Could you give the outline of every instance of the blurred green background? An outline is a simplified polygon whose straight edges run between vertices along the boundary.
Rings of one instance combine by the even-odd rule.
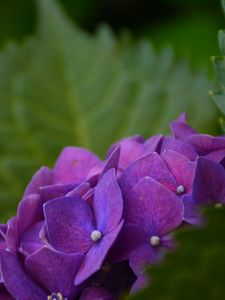
[[[80,25],[91,32],[103,22],[108,24],[117,32],[125,28],[129,28],[135,36],[146,36],[150,38],[158,49],[162,48],[165,44],[172,44],[175,50],[177,57],[188,57],[193,67],[205,66],[210,70],[212,69],[209,60],[209,56],[219,54],[217,43],[217,33],[219,29],[224,27],[224,20],[220,2],[219,0],[159,0],[157,1],[147,0],[60,0],[69,15]],[[0,45],[2,46],[7,39],[21,39],[25,35],[34,31],[36,20],[36,10],[34,1],[26,0],[20,0],[16,1],[12,0],[4,1],[0,1]]]

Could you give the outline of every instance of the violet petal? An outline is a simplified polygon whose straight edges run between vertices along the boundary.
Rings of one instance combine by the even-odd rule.
[[[115,171],[116,170],[112,169],[105,173],[98,184],[95,189],[94,200],[94,211],[96,219],[97,225],[97,229],[106,234],[110,232],[117,226],[121,219],[123,210],[123,202],[122,195],[115,176]]]
[[[166,150],[171,150],[179,153],[185,156],[189,159],[193,161],[194,161],[197,159],[198,155],[198,153],[188,144],[170,137],[167,137],[163,139],[161,150],[161,153]]]
[[[32,255],[27,258],[25,262],[26,267],[28,271],[32,274],[33,278],[43,286],[50,294],[53,292],[57,292],[61,293],[65,297],[72,297],[74,288],[74,279],[80,265],[83,254],[66,254],[55,251],[46,247],[43,247]]]
[[[31,194],[39,193],[39,187],[52,184],[52,172],[49,168],[45,167],[41,167],[35,174],[32,178],[25,191],[24,196]]]
[[[21,263],[17,255],[9,251],[4,251],[0,253],[1,261],[1,268],[4,281],[5,285],[7,289],[14,298],[18,300],[42,300],[47,298],[46,292],[36,283],[34,281],[23,268]]]
[[[198,204],[206,205],[221,202],[225,203],[225,169],[219,164],[213,161],[200,157],[197,162],[195,177],[193,185],[193,197],[194,201]]]
[[[191,161],[185,156],[179,153],[169,150],[167,150],[162,153],[162,157],[166,163],[169,169],[172,173],[176,180],[178,186],[180,185],[184,186],[185,190],[186,194],[187,193],[191,192],[194,175],[195,169],[195,163]]]
[[[67,253],[76,253],[78,252],[83,253],[87,251],[91,246],[93,242],[90,237],[91,233],[96,227],[94,217],[91,209],[89,204],[83,200],[78,197],[64,197],[47,202],[44,206],[44,211],[46,222],[48,234],[50,242],[55,249]]]
[[[182,223],[183,217],[183,205],[179,198],[172,192],[154,180],[148,177],[146,177],[138,183],[133,189],[130,195],[129,199],[124,207],[124,216],[126,223],[131,223],[136,224],[141,227],[150,234],[162,236],[177,228]]]
[[[69,183],[71,182],[80,183],[85,180],[88,174],[91,170],[93,168],[102,162],[99,159],[96,155],[85,149],[76,147],[65,147],[61,153],[55,165],[53,172],[53,177],[54,183]]]
[[[166,164],[163,160],[160,155],[154,152],[144,156],[137,160],[131,163],[129,167],[125,169],[121,176],[119,180],[119,184],[123,193],[125,197],[129,194],[132,188],[143,178],[147,176],[152,178],[159,182],[170,189],[176,191],[177,184],[170,172]]]
[[[85,256],[81,264],[81,266],[76,276],[75,281],[75,285],[79,285],[89,277],[100,269],[105,258],[109,250],[112,246],[116,239],[122,227],[123,223],[123,220],[112,232],[102,237],[102,239],[95,243]]]

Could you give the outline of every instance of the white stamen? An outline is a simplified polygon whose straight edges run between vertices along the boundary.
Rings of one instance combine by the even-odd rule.
[[[223,208],[223,204],[219,203],[217,203],[213,206],[218,209],[219,209]]]
[[[177,185],[176,192],[178,195],[179,195],[184,193],[185,191],[185,187],[183,185],[179,185],[178,187]]]
[[[159,246],[160,242],[160,237],[156,236],[152,236],[150,239],[150,244],[155,247],[155,246]]]
[[[100,231],[96,230],[92,231],[91,235],[91,239],[94,241],[97,241],[102,238],[102,233]]]

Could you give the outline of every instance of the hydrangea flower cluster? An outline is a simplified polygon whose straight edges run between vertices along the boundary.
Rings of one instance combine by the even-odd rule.
[[[146,140],[139,136],[135,136],[123,139],[111,146],[104,161],[100,160],[96,155],[82,148],[68,147],[63,149],[53,169],[42,167],[32,178],[18,207],[17,214],[5,224],[0,225],[0,300],[70,300],[119,299],[122,294],[136,292],[147,284],[149,280],[146,270],[148,266],[159,263],[167,251],[175,248],[176,244],[172,234],[182,226],[200,226],[203,222],[201,208],[207,205],[222,206],[225,202],[225,137],[215,137],[198,133],[186,123],[185,113],[171,123],[172,136],[155,135]]]

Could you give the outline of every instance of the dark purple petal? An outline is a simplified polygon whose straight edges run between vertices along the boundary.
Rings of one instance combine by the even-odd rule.
[[[107,160],[103,169],[101,172],[100,177],[99,175],[99,180],[101,179],[103,175],[109,171],[109,170],[113,168],[113,170],[114,168],[116,172],[118,167],[120,155],[120,146],[117,146],[110,155],[107,159]]]
[[[184,186],[185,190],[186,194],[187,193],[191,192],[195,169],[195,163],[191,161],[185,156],[176,152],[169,150],[167,150],[162,153],[162,157],[166,163],[169,169],[172,173],[176,180],[178,186],[180,185]]]
[[[41,284],[45,290],[47,290],[50,294],[53,292],[57,292],[61,293],[65,297],[72,297],[74,292],[74,279],[80,265],[83,254],[66,254],[55,251],[46,247],[44,247],[26,259],[25,265],[27,269],[35,280]]]
[[[4,251],[0,253],[1,259],[1,266],[2,274],[6,288],[12,296],[14,298],[18,300],[43,300],[47,298],[47,295],[42,288],[38,285],[33,280],[23,268],[20,260],[17,255],[8,251]]]
[[[48,186],[42,187],[40,187],[41,197],[42,195],[43,202],[46,202],[53,199],[59,198],[64,196],[78,186],[77,185],[76,183],[69,183],[67,184],[56,184]]]
[[[225,137],[215,137],[205,134],[195,134],[197,135],[192,135],[188,137],[188,141],[199,154],[204,155],[208,154],[210,152],[223,149],[225,148]]]
[[[43,220],[43,203],[41,198],[39,194],[30,194],[26,196],[25,196],[23,200],[24,201],[21,201],[18,208],[17,213],[18,226],[20,235],[31,226],[35,223],[39,221]]]
[[[114,298],[108,291],[103,288],[97,287],[89,287],[91,288],[86,288],[83,292],[80,298],[80,300],[113,300]]]
[[[167,137],[163,139],[161,150],[161,153],[166,150],[171,150],[179,153],[185,156],[189,159],[193,161],[195,161],[196,160],[198,156],[197,152],[193,149],[193,147],[188,144],[170,137]]]
[[[12,296],[11,296],[5,287],[4,284],[0,284],[0,299],[3,300],[13,300]]]
[[[138,226],[133,224],[124,224],[124,225],[121,230],[115,243],[111,249],[109,254],[110,260],[110,261],[115,262],[123,261],[128,260],[132,252],[140,247],[140,245],[145,244],[149,241],[149,235]]]
[[[39,193],[39,188],[42,186],[51,185],[52,183],[52,172],[49,168],[45,167],[41,167],[35,174],[32,178],[25,191],[24,196],[26,196],[30,194],[34,194]]]
[[[99,173],[93,175],[89,177],[89,175],[87,181],[93,189],[97,184],[99,179],[99,176],[101,171],[100,169]]]
[[[138,136],[134,136],[122,139],[121,141],[112,145],[108,152],[108,156],[112,153],[119,144],[121,148],[120,151],[119,168],[123,170],[125,168],[134,160],[142,156],[148,152],[149,151],[145,149],[143,137],[136,135]]]
[[[42,239],[40,237],[40,232],[43,226],[44,222],[42,221],[37,223],[36,223],[28,229],[28,230],[24,232],[21,238],[20,251],[22,253],[26,256],[29,255],[38,250],[42,247],[44,243]]]
[[[53,173],[54,183],[69,183],[71,182],[80,183],[86,179],[88,175],[92,168],[96,167],[101,162],[97,156],[86,149],[74,147],[65,147],[61,153],[55,165]]]
[[[83,253],[87,251],[91,246],[93,242],[90,237],[91,233],[96,227],[94,217],[91,209],[89,204],[83,200],[78,197],[64,197],[47,202],[44,206],[44,210],[48,234],[50,242],[55,249],[67,253],[76,253],[78,252]]]
[[[81,266],[79,270],[75,279],[75,285],[79,285],[80,284],[100,269],[103,263],[108,252],[112,246],[116,239],[122,227],[123,223],[122,221],[112,232],[102,237],[102,239],[95,243],[85,256],[81,264]]]
[[[83,183],[79,185],[65,195],[68,196],[78,196],[82,198],[83,198],[84,195],[89,191],[91,187],[89,183],[88,182],[84,182],[86,183]]]
[[[98,184],[95,189],[94,200],[94,212],[96,219],[97,225],[97,229],[106,234],[113,230],[117,226],[121,219],[123,210],[123,201],[120,189],[117,182],[115,175],[115,171],[116,170],[112,169],[105,173]]]
[[[172,192],[154,180],[148,177],[146,177],[142,180],[135,186],[130,194],[130,196],[124,207],[124,217],[126,223],[132,223],[140,226],[143,230],[152,235],[163,236],[173,230],[177,228],[182,223],[183,217],[183,207],[182,203],[179,198]]]
[[[144,144],[146,149],[149,151],[147,152],[155,152],[159,153],[163,138],[163,135],[156,135],[151,137],[147,140],[146,140]]]
[[[176,191],[177,184],[174,178],[171,174],[166,164],[163,160],[160,155],[154,152],[140,158],[132,163],[128,168],[124,170],[119,180],[119,184],[121,188],[123,194],[125,199],[129,193],[134,186],[143,178],[147,176],[152,178],[159,182],[170,189]]]
[[[130,266],[134,272],[137,276],[142,275],[144,271],[149,265],[154,264],[160,261],[161,257],[159,255],[158,251],[155,251],[150,245],[146,244],[142,245],[131,254],[130,259]]]
[[[211,204],[219,202],[225,203],[225,169],[219,164],[213,161],[203,158],[199,158],[197,162],[195,177],[193,185],[193,198],[196,203],[204,205]]]
[[[95,188],[90,189],[83,197],[83,200],[89,203],[92,208],[93,206],[94,196]]]

